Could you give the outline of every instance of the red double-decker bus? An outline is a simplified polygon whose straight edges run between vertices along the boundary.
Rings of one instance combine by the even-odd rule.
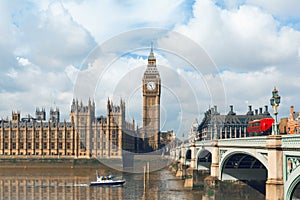
[[[247,131],[249,136],[257,136],[266,135],[270,135],[272,130],[272,124],[274,123],[274,119],[272,118],[265,118],[261,119],[255,120],[248,122],[248,126]]]

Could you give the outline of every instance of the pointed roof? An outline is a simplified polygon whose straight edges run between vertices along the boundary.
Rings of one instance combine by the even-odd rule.
[[[156,66],[156,59],[154,55],[153,48],[153,44],[151,41],[151,48],[150,53],[148,57],[148,64],[146,70],[144,74],[144,78],[146,78],[153,79],[153,75],[157,76],[157,78],[159,78],[159,74],[158,70]]]
[[[150,53],[148,57],[148,61],[151,60],[155,60],[156,59],[154,55],[153,48],[153,42],[151,42],[151,48]]]

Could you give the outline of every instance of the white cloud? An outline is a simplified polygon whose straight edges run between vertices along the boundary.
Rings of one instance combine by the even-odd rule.
[[[68,77],[72,83],[74,85],[76,81],[78,74],[80,70],[79,70],[75,67],[72,65],[70,65],[65,68],[65,72]]]
[[[11,79],[6,82],[6,91],[0,91],[1,107],[1,117],[10,116],[12,110],[17,110],[21,111],[23,117],[27,114],[34,115],[35,107],[44,107],[48,109],[58,106],[59,107],[64,118],[68,119],[69,107],[73,95],[71,85],[67,82],[67,78],[64,74],[54,73],[43,73],[36,71],[34,73],[29,69],[20,73],[12,69],[8,75]]]
[[[0,66],[0,70],[6,70],[10,68],[10,64],[14,62],[15,58],[13,54],[14,49],[16,45],[17,45],[16,40],[14,37],[15,26],[9,22],[11,22],[11,15],[10,11],[12,10],[9,2],[5,1],[0,1],[0,11],[1,15],[0,20],[0,36],[1,34],[0,41],[0,58],[1,62]]]
[[[129,31],[138,28],[143,27],[172,28],[175,24],[184,22],[186,20],[190,17],[189,8],[188,10],[189,3],[182,0],[168,0],[162,1],[158,0],[146,1],[142,2],[137,0],[132,0],[124,2],[108,1],[68,1],[63,3],[76,21],[87,29],[95,37],[97,42],[100,44],[109,39],[125,31]]]
[[[34,112],[36,106],[42,106],[48,108],[58,106],[65,117],[63,118],[68,118],[69,107],[73,94],[73,86],[66,73],[69,68],[65,66],[73,66],[80,67],[81,62],[96,44],[92,36],[81,26],[76,23],[71,16],[59,1],[52,1],[42,6],[35,4],[35,2],[23,1],[16,4],[14,2],[0,1],[0,8],[1,13],[0,24],[0,32],[1,36],[0,41],[0,53],[1,63],[0,68],[1,72],[0,79],[0,98],[2,103],[1,108],[1,116],[10,116],[12,110],[19,110],[24,114]]]
[[[124,2],[91,0],[63,1],[47,0],[39,2],[31,1],[14,2],[0,1],[0,17],[0,47],[1,69],[0,82],[1,116],[11,115],[11,109],[20,110],[24,113],[32,113],[36,106],[52,107],[57,105],[67,118],[72,97],[77,95],[78,89],[82,90],[82,99],[95,95],[98,112],[103,114],[108,96],[117,103],[122,96],[128,104],[128,118],[141,118],[141,93],[140,86],[148,52],[145,48],[133,56],[119,56],[126,51],[134,50],[148,43],[153,39],[160,51],[156,52],[164,90],[162,94],[162,109],[163,117],[168,123],[165,128],[178,127],[178,119],[182,119],[179,134],[188,130],[194,118],[200,115],[210,106],[218,104],[220,111],[224,111],[228,104],[233,104],[240,113],[246,112],[247,107],[246,102],[257,108],[267,104],[272,88],[276,84],[282,97],[281,113],[291,105],[299,106],[297,100],[297,91],[299,91],[300,39],[299,31],[277,19],[294,20],[299,18],[297,10],[299,2],[290,0],[283,2],[276,0],[272,2],[224,0],[225,6],[220,6],[209,0],[197,0],[192,9],[189,1],[175,0],[143,2],[132,0]],[[101,44],[99,50],[107,53],[104,57],[90,56],[90,52],[97,44]],[[155,27],[170,30],[171,34],[160,33],[147,27]],[[190,38],[189,42],[171,31],[175,25],[175,30]],[[137,28],[144,28],[143,31],[134,31],[124,35],[124,33]],[[201,45],[204,49],[195,51],[195,47]],[[217,66],[213,65],[206,53],[213,59]],[[106,41],[114,37],[113,44]],[[172,54],[163,50],[173,50]],[[224,99],[224,87],[227,99]]]
[[[14,79],[18,77],[18,73],[15,69],[11,69],[6,75],[9,77]]]
[[[300,18],[299,14],[300,2],[297,0],[283,0],[285,1],[279,0],[266,1],[256,0],[247,0],[247,3],[259,6],[260,7],[261,7],[272,14],[281,18],[286,19],[291,18],[289,17],[296,18]]]
[[[20,57],[17,57],[16,59],[21,66],[26,66],[31,64],[31,63],[28,59]]]
[[[235,109],[239,115],[247,112],[247,106],[252,105],[254,110],[265,105],[269,105],[269,111],[271,112],[269,100],[271,97],[271,92],[275,85],[279,91],[279,95],[281,96],[281,103],[279,113],[279,117],[287,117],[289,113],[289,107],[292,105],[296,105],[300,106],[297,100],[299,98],[297,93],[293,92],[299,90],[300,86],[299,85],[300,79],[297,75],[293,76],[289,76],[289,78],[285,78],[286,76],[282,70],[277,67],[267,67],[260,70],[244,72],[240,73],[240,72],[226,70],[221,73],[220,76],[225,86],[226,93],[227,99],[227,111],[228,109],[228,105],[234,105]]]
[[[296,57],[300,42],[300,32],[285,26],[281,27],[273,16],[257,7],[248,5],[241,5],[238,9],[230,10],[223,9],[217,6],[210,0],[197,1],[194,7],[194,18],[190,20],[187,25],[179,25],[176,30],[188,36],[204,47],[219,67],[229,67],[236,70],[255,70],[268,65],[276,65],[280,63],[294,63],[298,58]]]
[[[92,36],[81,26],[76,23],[68,12],[60,2],[56,1],[50,4],[49,4],[47,9],[38,11],[26,10],[23,15],[19,16],[17,13],[14,20],[17,27],[16,39],[19,43],[14,53],[20,57],[24,56],[30,58],[31,62],[47,70],[55,69],[56,70],[60,69],[63,71],[62,67],[67,66],[71,64],[79,66],[82,61],[96,45],[96,44]],[[23,8],[16,8],[16,13]]]

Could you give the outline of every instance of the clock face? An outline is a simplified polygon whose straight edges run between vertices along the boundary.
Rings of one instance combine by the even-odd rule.
[[[147,83],[147,89],[150,90],[154,90],[156,87],[155,83],[151,81]]]

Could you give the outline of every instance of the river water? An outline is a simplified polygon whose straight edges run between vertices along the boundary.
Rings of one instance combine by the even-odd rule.
[[[39,168],[4,168],[0,168],[0,199],[47,199],[51,200],[89,199],[108,199],[119,200],[144,199],[148,200],[165,199],[229,199],[256,199],[254,200],[264,199],[263,195],[248,187],[234,186],[227,183],[226,187],[220,188],[218,190],[210,191],[206,194],[201,190],[191,190],[183,188],[183,182],[180,178],[176,177],[166,168],[150,173],[148,181],[144,181],[144,175],[135,173],[125,173],[113,170],[103,165],[98,166],[74,168],[63,168],[54,166]],[[100,175],[113,174],[117,177],[123,177],[126,181],[126,185],[119,187],[91,187],[87,185],[90,181],[95,181],[95,175],[96,169]]]
[[[124,173],[101,166],[102,167],[89,167],[73,169],[67,169],[51,167],[50,168],[12,169],[0,169],[0,199],[44,199],[59,200],[64,199],[68,200],[73,199],[110,199],[115,200],[122,199],[199,199],[200,191],[189,191],[183,188],[182,180],[174,177],[169,170],[165,169],[151,173],[149,177],[148,181],[144,182],[144,174]],[[96,179],[95,175],[96,169],[99,174],[114,174],[115,178],[122,177],[126,180],[126,185],[119,187],[91,187],[86,184]]]

